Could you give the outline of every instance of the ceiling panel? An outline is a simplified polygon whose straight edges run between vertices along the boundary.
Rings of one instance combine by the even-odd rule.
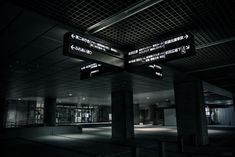
[[[5,53],[0,55],[8,56],[13,55],[13,54],[18,52],[18,51],[26,46],[32,41],[33,41],[39,37],[42,33],[46,32],[52,28],[54,27],[55,23],[52,21],[44,18],[36,14],[34,14],[30,12],[24,11],[18,18],[7,27],[1,35],[0,33],[0,41],[1,43],[5,43],[2,47],[2,51]]]
[[[54,1],[48,1],[28,0],[23,0],[19,2],[15,1],[21,5],[25,6],[35,11],[56,19],[64,23],[72,25],[75,27],[81,29],[79,30],[84,30],[88,27],[93,25],[101,21],[129,6],[137,2],[139,0],[128,0],[126,1],[122,0],[118,1],[111,0],[101,1],[103,0],[93,1],[83,1],[85,0],[79,1],[74,0]]]
[[[205,48],[197,50],[196,51],[196,55],[189,57],[172,61],[170,61],[166,64],[172,66],[182,71],[187,72],[192,71],[198,69],[203,69],[211,67],[215,67],[221,65],[225,65],[234,63],[235,59],[235,52],[234,54],[235,48],[235,41],[231,42],[229,42],[222,44],[217,45],[210,47]]]
[[[2,2],[0,5],[0,17],[1,21],[0,26],[0,30],[1,32],[5,30],[3,29],[6,29],[8,25],[10,25],[12,21],[16,18],[22,13],[23,10],[24,9],[15,5],[12,5],[8,3]]]
[[[87,95],[95,97],[109,97],[111,89],[111,83],[114,78],[118,79],[116,86],[123,85],[125,75],[120,74],[103,76],[87,80],[80,80],[80,66],[84,64],[84,61],[69,58],[62,55],[63,34],[69,31],[76,31],[82,33],[89,27],[113,15],[139,1],[136,0],[120,1],[109,0],[105,1],[77,1],[73,0],[57,1],[45,1],[29,0],[15,1],[11,4],[4,2],[4,10],[1,6],[1,20],[0,29],[4,28],[4,32],[0,32],[0,42],[2,43],[1,62],[9,70],[5,73],[2,73],[4,85],[1,85],[1,91],[7,91],[8,97],[50,96],[57,97],[67,97],[69,92],[75,95]],[[235,45],[234,41],[227,42],[211,46],[207,46],[211,43],[235,37],[235,31],[234,27],[235,19],[235,1],[211,0],[164,0],[164,1],[134,15],[99,32],[92,35],[84,34],[93,38],[107,41],[122,48],[127,51],[131,49],[140,48],[175,34],[188,31],[194,34],[197,54],[194,56],[169,62],[163,65],[167,68],[187,73],[225,88],[234,92],[234,66],[225,66],[235,64]],[[164,76],[163,80],[156,80],[133,74],[128,74],[128,78],[132,81],[133,88],[135,94],[147,93],[172,90],[173,86],[173,75],[171,71],[164,68],[163,70]],[[9,62],[4,61],[7,55]],[[165,99],[168,96],[161,96]]]

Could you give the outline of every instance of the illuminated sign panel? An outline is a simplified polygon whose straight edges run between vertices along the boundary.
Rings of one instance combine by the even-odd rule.
[[[80,70],[80,79],[82,80],[92,78],[96,76],[101,76],[99,75],[107,74],[115,72],[116,72],[118,71],[117,67],[115,70],[115,68],[111,68],[98,63],[91,63],[93,64],[89,64],[81,67]]]
[[[162,67],[161,66],[154,64],[150,64],[152,65],[146,65],[133,68],[128,69],[129,72],[134,73],[138,75],[140,75],[154,79],[162,79],[163,77]]]
[[[116,51],[114,49],[101,44],[71,33],[67,33],[64,37],[64,48],[63,53],[65,56],[69,56],[71,57],[80,59],[97,63],[105,64],[110,66],[110,65],[115,67],[124,68],[124,60],[122,59],[103,52],[101,51]]]
[[[154,64],[149,65],[148,66],[147,65],[148,69],[150,69],[150,72],[154,74],[152,75],[157,78],[162,78],[163,76],[162,67],[158,65]]]
[[[180,58],[193,55],[195,54],[195,49],[193,45],[183,45],[178,47],[165,51],[159,52],[158,52],[144,56],[133,59],[128,60],[128,65],[135,66],[137,66],[149,64],[163,62]]]
[[[111,47],[94,41],[81,36],[81,35],[69,32],[65,34],[65,38],[67,38],[68,42],[73,43],[75,43],[79,45],[84,48],[86,48],[90,50],[94,50],[100,52],[105,53],[116,56],[117,57],[123,58],[121,57],[123,57],[123,53],[119,50]]]
[[[193,44],[194,41],[193,36],[191,33],[185,33],[180,35],[179,35],[163,41],[161,42],[156,43],[150,46],[149,46],[128,52],[128,58],[131,59],[145,55],[145,56],[152,53],[163,51],[178,47],[179,46],[187,44]]]
[[[89,39],[82,36],[78,34],[69,32],[64,35],[64,49],[63,53],[64,55],[80,59],[87,61],[94,62],[94,63],[83,66],[80,70],[80,74],[81,79],[85,79],[100,75],[105,74],[126,70],[130,72],[156,79],[161,79],[163,76],[162,67],[156,64],[160,63],[164,63],[168,61],[176,59],[194,55],[196,53],[194,43],[194,36],[190,33],[184,33],[182,34],[142,48],[128,52],[124,59],[124,57],[122,52],[109,46]]]
[[[135,66],[146,65],[156,63],[164,63],[164,62],[189,56],[194,55],[195,53],[194,38],[192,34],[190,33],[183,33],[183,34],[170,38],[161,42],[156,43],[152,45],[129,52],[128,53],[127,58],[128,58],[127,62],[128,66]]]

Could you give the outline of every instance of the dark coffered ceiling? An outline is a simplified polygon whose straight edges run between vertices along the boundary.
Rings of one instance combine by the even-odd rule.
[[[63,39],[64,32],[75,31],[83,33],[91,26],[122,11],[122,10],[141,2],[136,0],[122,1],[106,0],[108,1],[62,0],[36,0],[6,1],[2,0],[0,3],[0,17],[1,21],[0,25],[1,57],[1,95],[7,95],[7,97],[25,97],[40,96],[67,97],[69,92],[79,96],[87,95],[101,97],[105,97],[109,96],[113,76],[110,75],[93,79],[80,81],[79,67],[84,64],[84,61],[72,59],[62,55]],[[109,42],[125,51],[146,46],[147,45],[158,41],[168,36],[182,32],[188,32],[194,33],[197,55],[165,63],[164,80],[153,80],[139,75],[127,74],[132,81],[135,93],[154,92],[162,90],[168,91],[173,88],[173,77],[170,69],[174,69],[194,76],[235,93],[235,31],[234,27],[235,21],[235,1],[231,0],[163,0],[163,1],[96,33],[90,34],[92,37]],[[122,75],[117,74],[117,78],[121,80]]]

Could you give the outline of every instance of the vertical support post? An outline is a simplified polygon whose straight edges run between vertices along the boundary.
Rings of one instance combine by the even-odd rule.
[[[112,110],[112,139],[115,140],[123,141],[130,140],[134,138],[134,121],[133,100],[133,92],[131,79],[129,79],[130,76],[126,73],[122,73],[119,75],[115,76],[112,80],[112,90],[111,94]]]
[[[184,153],[184,144],[183,137],[182,136],[178,136],[178,151],[182,153],[183,151]]]
[[[140,157],[140,151],[138,147],[137,146],[133,146],[132,149],[132,157]]]
[[[177,122],[177,126],[178,136],[183,137],[184,143],[186,144],[193,145],[197,144],[198,145],[204,145],[208,144],[208,134],[206,117],[205,112],[204,98],[203,91],[202,81],[193,79],[195,80],[190,79],[186,81],[176,82],[174,84],[175,96],[176,110]]]
[[[139,104],[134,104],[134,123],[135,125],[139,125],[140,121],[140,113]]]
[[[233,100],[234,112],[235,110],[235,94],[233,94]]]
[[[56,124],[56,98],[45,98],[44,103],[44,124],[48,126],[55,126]]]
[[[133,91],[123,90],[121,91],[113,91],[112,94],[112,135],[112,139],[117,140],[122,140],[133,139],[134,137],[134,129],[133,110]]]
[[[165,157],[165,142],[161,141],[158,143],[159,147],[159,157]]]
[[[157,109],[156,111],[157,107],[156,105],[150,105],[149,107],[150,121],[152,121],[154,126],[155,125],[157,124],[157,114],[156,116]]]
[[[0,129],[1,129],[6,127],[7,119],[7,114],[8,110],[7,103],[5,98],[0,98]]]

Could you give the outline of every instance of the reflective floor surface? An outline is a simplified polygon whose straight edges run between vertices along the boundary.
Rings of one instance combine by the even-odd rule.
[[[3,157],[12,156],[41,156],[45,157],[50,156],[57,156],[61,157],[74,156],[84,157],[99,156],[97,155],[108,157],[128,157],[132,156],[134,146],[138,147],[140,157],[150,157],[159,156],[159,141],[166,140],[165,147],[166,157],[195,156],[195,157],[218,156],[234,156],[235,136],[235,130],[231,127],[209,127],[208,131],[209,135],[210,144],[203,147],[199,147],[185,146],[185,153],[179,153],[176,140],[177,135],[177,131],[175,127],[169,127],[146,125],[142,126],[135,126],[135,140],[124,142],[111,140],[111,127],[84,128],[82,134],[66,134],[50,136],[43,136],[35,138],[16,138],[12,139],[1,138],[1,142],[0,142],[2,150],[0,155]]]

